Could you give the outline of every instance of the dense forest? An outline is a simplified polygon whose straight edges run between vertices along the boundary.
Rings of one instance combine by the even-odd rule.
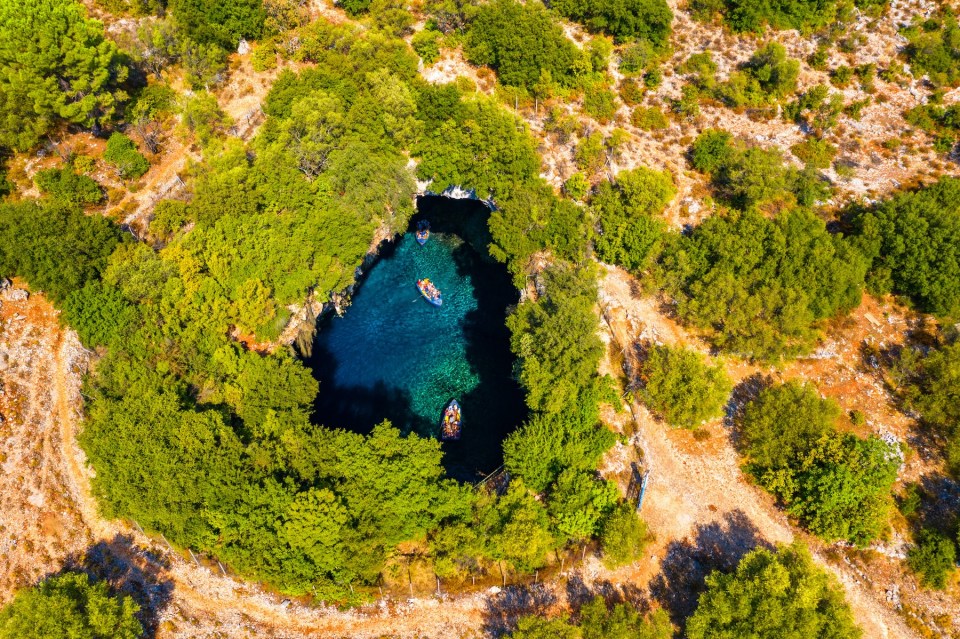
[[[612,572],[643,559],[655,538],[610,468],[629,466],[621,451],[639,445],[635,430],[613,431],[611,421],[635,419],[634,400],[692,448],[722,430],[750,487],[822,542],[865,549],[909,529],[905,563],[924,588],[951,588],[960,537],[956,513],[928,522],[930,495],[900,482],[915,443],[878,437],[857,408],[846,414],[813,383],[781,374],[792,361],[812,356],[869,296],[910,309],[914,330],[903,345],[858,345],[895,408],[914,420],[946,482],[960,477],[960,340],[950,326],[960,318],[960,179],[940,176],[878,197],[840,198],[844,148],[832,135],[868,104],[846,99],[843,88],[873,86],[877,66],[829,68],[830,85],[806,83],[800,70],[827,64],[793,57],[773,36],[786,28],[828,39],[858,16],[887,11],[884,2],[695,0],[687,9],[697,21],[756,36],[738,64],[722,71],[710,49],[691,54],[670,69],[674,15],[664,0],[428,0],[415,7],[391,0],[341,0],[337,23],[316,17],[294,0],[98,0],[92,10],[77,0],[0,1],[0,199],[0,276],[16,276],[49,298],[95,360],[83,384],[85,422],[78,439],[94,472],[92,489],[104,517],[122,519],[285,595],[341,605],[366,604],[405,555],[425,561],[439,582],[538,580],[572,550]],[[305,299],[323,305],[350,288],[377,242],[407,231],[420,192],[442,193],[460,187],[490,205],[484,257],[503,265],[520,297],[504,320],[529,417],[503,440],[503,485],[466,484],[447,477],[441,443],[381,422],[366,434],[311,421],[319,384],[296,350],[280,341]],[[592,597],[562,617],[522,616],[503,634],[516,639],[637,637],[666,639],[679,627],[690,637],[861,637],[839,585],[803,544],[757,548],[705,576],[689,614]],[[20,592],[0,613],[0,637],[139,637],[144,632],[134,600],[84,573],[65,571]],[[904,61],[926,76],[932,96],[902,116],[947,159],[960,139],[960,106],[944,102],[944,90],[960,83],[957,18],[947,9],[902,28]],[[652,330],[630,345],[609,343],[599,300],[614,266],[686,337],[673,343]],[[248,68],[269,74],[253,134],[241,137],[220,93],[236,69],[239,42],[255,43]],[[141,226],[121,203],[141,189],[175,140],[189,157],[175,177],[184,189],[152,199]],[[698,117],[703,108],[799,127],[802,141],[785,148],[760,143]],[[682,167],[640,165],[625,153],[638,130],[660,140],[681,126]],[[427,81],[423,72],[443,51],[482,73],[448,82]],[[97,141],[97,157],[72,151],[65,139],[82,133]],[[93,15],[123,16],[136,26],[118,35]],[[749,393],[742,371],[780,371]],[[38,157],[35,167],[5,174],[9,158]],[[648,99],[667,76],[674,91],[662,102]],[[570,148],[569,160],[554,159],[558,147]],[[561,180],[545,167],[562,164]]]

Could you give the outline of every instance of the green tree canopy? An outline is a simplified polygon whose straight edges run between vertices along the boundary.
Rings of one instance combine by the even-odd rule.
[[[854,213],[853,223],[858,245],[873,261],[868,283],[876,293],[896,292],[909,296],[921,310],[947,316],[960,317],[960,179],[944,178],[934,184],[912,192],[900,193],[876,206]]]
[[[4,106],[0,119],[0,145],[20,150],[30,149],[62,122],[93,128],[109,120],[127,97],[121,86],[129,73],[115,44],[104,37],[103,25],[99,21],[88,19],[82,5],[75,0],[1,0],[0,5],[0,101]]]
[[[690,429],[708,419],[719,416],[733,386],[721,365],[710,366],[702,355],[686,348],[673,348],[661,345],[654,345],[649,348],[645,359],[640,366],[640,377],[643,385],[640,394],[647,406],[670,424]]]
[[[480,7],[468,32],[465,52],[469,60],[477,64],[488,65],[495,69],[501,82],[506,85],[532,88],[540,79],[542,71],[547,71],[554,80],[563,83],[568,83],[572,78],[574,64],[579,55],[578,49],[566,36],[561,28],[540,2],[522,3],[515,0],[495,0]]]
[[[659,216],[676,192],[672,177],[667,173],[641,167],[636,169],[619,173],[613,183],[602,182],[590,202],[598,223],[599,231],[594,243],[598,257],[605,262],[618,265],[632,271],[638,271],[647,267],[660,251],[666,231],[666,225]]]
[[[228,51],[235,50],[241,38],[256,39],[260,37],[266,15],[262,0],[170,0],[169,7],[176,21],[187,37],[201,44],[214,44]]]
[[[815,565],[806,547],[796,544],[774,552],[764,549],[755,550],[742,559],[735,572],[727,574],[716,572],[707,577],[707,590],[700,598],[697,609],[687,622],[686,635],[691,639],[725,639],[732,636],[741,639],[766,639],[800,637],[815,637],[835,639],[857,639],[863,635],[856,626],[839,586],[831,576]]]
[[[711,330],[715,343],[721,348],[763,360],[772,360],[801,353],[809,349],[816,339],[818,321],[853,309],[860,302],[866,263],[860,254],[843,238],[828,232],[823,221],[806,209],[791,209],[770,220],[754,210],[717,215],[707,219],[688,236],[681,236],[668,246],[660,265],[661,277],[676,299],[680,316],[698,327]]]
[[[136,639],[143,636],[143,628],[135,616],[139,608],[129,596],[112,596],[105,581],[91,582],[86,573],[68,572],[48,579],[36,586],[19,592],[10,604],[0,611],[0,639]]]
[[[667,45],[671,31],[672,13],[667,3],[663,0],[551,0],[550,7],[565,17],[583,24],[592,31],[599,31],[613,36],[619,42],[638,40],[648,43],[659,50]]]

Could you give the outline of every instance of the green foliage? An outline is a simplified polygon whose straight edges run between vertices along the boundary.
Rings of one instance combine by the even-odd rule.
[[[104,581],[92,583],[86,574],[78,572],[67,572],[47,579],[36,586],[19,592],[9,604],[0,611],[0,639],[59,639],[67,637],[71,639],[136,639],[143,636],[143,628],[135,616],[140,607],[127,595],[113,596]]]
[[[56,302],[62,302],[71,291],[78,290],[97,279],[105,267],[109,256],[121,240],[120,230],[101,216],[85,216],[80,210],[58,203],[26,201],[22,203],[0,205],[0,272],[22,276],[36,289],[45,291]]]
[[[875,293],[883,294],[891,291],[909,296],[921,310],[943,316],[960,317],[960,180],[944,177],[939,182],[913,192],[900,193],[874,207],[854,212],[853,221],[858,243],[865,254],[873,261],[870,280]]]
[[[617,107],[615,93],[609,89],[606,80],[599,81],[590,83],[585,89],[583,103],[584,112],[602,124],[606,124],[612,120],[616,113]]]
[[[716,639],[735,637],[746,639],[802,637],[829,637],[837,639],[859,639],[863,634],[855,625],[849,608],[844,600],[841,588],[830,575],[815,565],[808,550],[799,543],[774,552],[764,549],[754,550],[742,559],[734,573],[715,572],[707,577],[707,591],[700,597],[697,609],[687,622],[686,632],[689,639]]]
[[[823,221],[805,209],[790,209],[771,220],[754,211],[733,212],[708,218],[690,234],[670,244],[660,264],[661,279],[675,298],[679,315],[694,325],[711,331],[715,345],[725,350],[768,361],[799,354],[810,349],[816,339],[818,321],[849,311],[859,304],[867,263],[844,238],[828,233]]]
[[[673,425],[691,429],[704,421],[721,415],[723,407],[732,388],[732,384],[720,365],[710,366],[701,355],[692,350],[654,345],[649,349],[640,369],[640,375],[643,385],[640,395],[649,408]]]
[[[930,529],[923,529],[920,534],[917,545],[909,550],[907,562],[911,569],[919,575],[921,582],[924,586],[940,590],[946,587],[948,579],[954,571],[956,566],[956,548],[953,540],[942,534]]]
[[[597,286],[588,274],[563,266],[544,272],[542,285],[546,291],[537,301],[520,304],[506,322],[513,334],[512,349],[522,362],[520,380],[527,391],[527,402],[531,409],[557,414],[585,389],[590,387],[603,349],[596,332],[596,320],[593,309]]]
[[[227,51],[235,50],[241,38],[256,39],[261,35],[266,15],[262,0],[169,0],[169,7],[179,27],[188,38],[200,44],[211,44]]]
[[[103,159],[115,167],[120,177],[124,179],[137,179],[147,172],[149,168],[149,161],[140,153],[135,144],[130,138],[120,133],[113,133],[108,141]]]
[[[533,616],[519,618],[516,630],[508,635],[509,639],[581,639],[582,635],[577,628],[560,619],[545,619]]]
[[[644,522],[638,516],[632,504],[628,503],[621,503],[605,520],[601,534],[600,541],[603,551],[603,562],[609,568],[614,569],[625,565],[634,563],[641,558],[646,547],[652,536]]]
[[[760,3],[749,0],[693,0],[690,9],[694,16],[701,20],[710,20],[719,15],[735,31],[761,33],[768,27],[779,30],[795,29],[807,33],[825,27],[837,21],[844,21],[849,14],[849,4],[836,0],[773,0],[769,2]],[[855,5],[862,7],[882,3],[875,0],[856,0]]]
[[[798,143],[791,147],[793,154],[808,166],[817,169],[824,169],[829,167],[837,153],[837,147],[824,140],[816,138],[807,138],[804,142]]]
[[[650,265],[652,258],[659,253],[666,230],[665,224],[659,217],[676,192],[671,174],[642,167],[618,173],[615,183],[602,182],[590,203],[598,223],[599,231],[594,243],[598,257],[605,262],[622,266],[630,271],[639,271]]]
[[[474,189],[481,198],[496,197],[509,194],[515,187],[533,181],[539,173],[540,163],[532,137],[515,116],[482,96],[456,103],[451,109],[451,117],[435,127],[429,127],[422,141],[415,149],[421,160],[416,171],[420,179],[431,180],[431,191],[440,192],[452,186]]]
[[[572,625],[572,620],[553,619],[549,620],[534,616],[521,617],[517,623],[517,628],[507,639],[669,639],[673,636],[673,628],[666,612],[659,608],[645,617],[629,604],[621,603],[609,608],[602,597],[597,597],[580,607],[578,625]]]
[[[205,91],[196,93],[187,100],[183,108],[182,119],[184,126],[193,133],[201,147],[207,147],[217,136],[222,135],[229,121],[228,117],[221,110],[215,96]]]
[[[598,479],[594,472],[586,472],[573,468],[568,468],[560,473],[551,489],[548,509],[559,536],[568,540],[583,541],[596,536],[604,519],[616,505],[619,495],[618,487],[614,483]]]
[[[88,346],[93,347],[100,345],[112,345],[125,334],[126,330],[133,324],[136,318],[136,308],[130,304],[116,288],[95,281],[78,290],[71,291],[64,302],[63,312],[68,325],[76,330],[82,342]]]
[[[590,184],[585,175],[581,172],[577,172],[567,179],[563,187],[564,193],[575,200],[584,200],[590,189]]]
[[[945,440],[946,456],[949,468],[955,476],[960,476],[960,403],[957,396],[957,390],[960,386],[960,342],[929,351],[924,357],[909,349],[904,351],[897,367],[902,383],[898,390],[908,407],[920,413],[923,423]]]
[[[837,123],[839,116],[843,111],[843,96],[839,93],[830,93],[829,86],[818,84],[805,92],[796,100],[786,105],[783,112],[785,118],[804,125],[817,134],[821,135],[834,127]]]
[[[780,150],[749,147],[739,141],[735,141],[729,133],[717,130],[708,130],[698,136],[691,149],[691,160],[695,168],[709,174],[718,194],[734,206],[743,210],[766,203],[795,201],[803,206],[811,206],[817,201],[829,197],[830,187],[821,175],[812,167],[800,170],[785,164]]]
[[[741,423],[745,450],[750,460],[748,468],[763,486],[775,494],[786,504],[788,512],[796,517],[811,531],[829,541],[842,539],[864,546],[880,536],[886,528],[891,503],[890,490],[896,478],[899,459],[884,442],[875,437],[863,440],[849,434],[841,435],[834,430],[839,411],[834,401],[821,399],[813,387],[792,382],[766,389],[745,408]]]
[[[649,44],[656,49],[662,49],[667,46],[671,32],[672,13],[667,3],[663,0],[553,0],[549,5],[562,16],[583,24],[591,31],[604,33],[614,36],[617,42],[624,42],[638,40]]]
[[[522,3],[512,0],[495,0],[487,4],[481,5],[467,34],[465,53],[470,61],[482,65],[488,65],[496,70],[500,81],[506,85],[530,88],[540,80],[542,70],[546,70],[555,81],[566,84],[572,80],[573,68],[579,54],[578,49],[567,37],[543,5],[538,2]]]
[[[191,219],[190,206],[185,202],[173,200],[159,200],[154,207],[153,217],[150,222],[149,227],[150,232],[162,240],[168,240]]]
[[[731,107],[756,106],[775,103],[793,93],[796,88],[799,71],[799,60],[788,58],[784,46],[776,42],[770,42],[756,51],[740,70],[732,74],[726,82],[717,85],[712,90],[713,95]]]
[[[85,8],[75,0],[40,0],[25,2],[18,0],[1,0],[0,5],[0,101],[4,106],[0,121],[0,145],[24,151],[37,145],[41,138],[63,123],[94,127],[111,120],[117,107],[128,98],[120,87],[127,77],[128,70],[116,45],[104,37],[103,24],[86,18]]]
[[[412,42],[412,46],[414,50],[422,59],[425,64],[429,65],[438,61],[440,57],[440,42],[442,35],[439,31],[428,29],[424,29],[413,35]]]
[[[97,182],[85,175],[79,175],[70,167],[51,168],[38,171],[34,179],[41,193],[45,194],[62,203],[77,206],[89,205],[99,203],[103,198],[103,192]]]
[[[905,119],[911,124],[935,137],[934,146],[935,150],[942,153],[948,153],[953,150],[960,135],[960,105],[955,104],[947,107],[929,103],[922,105],[918,105],[905,113]]]
[[[633,125],[645,131],[656,131],[665,129],[669,127],[669,122],[663,112],[658,107],[645,107],[639,106],[633,109],[631,116],[631,121]]]
[[[916,23],[902,30],[909,43],[905,52],[914,75],[926,74],[935,85],[946,86],[956,86],[960,81],[960,50],[957,46],[957,42],[960,37],[960,26],[955,15],[946,8],[940,16],[924,20],[917,19]]]

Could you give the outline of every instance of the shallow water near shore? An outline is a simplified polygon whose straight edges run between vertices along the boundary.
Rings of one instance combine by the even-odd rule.
[[[321,320],[310,364],[321,386],[315,405],[315,421],[330,427],[340,427],[364,433],[386,418],[402,431],[437,438],[442,410],[451,397],[459,400],[463,410],[463,436],[459,442],[443,442],[444,464],[450,476],[465,481],[474,481],[502,464],[502,440],[527,417],[523,395],[512,375],[514,359],[509,348],[509,332],[504,325],[507,309],[519,298],[503,265],[495,263],[474,247],[485,247],[484,228],[487,209],[479,202],[430,197],[420,199],[419,210],[406,234],[381,248],[379,259],[366,273],[343,317],[328,317]],[[443,306],[433,307],[417,292],[416,280],[428,276],[443,293]],[[433,231],[423,248],[415,240],[413,230],[423,216],[430,220]]]

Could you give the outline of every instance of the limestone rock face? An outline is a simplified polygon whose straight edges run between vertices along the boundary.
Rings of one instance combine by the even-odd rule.
[[[251,50],[251,46],[245,39],[241,39],[238,45],[237,52],[240,55],[244,55],[248,54]]]

